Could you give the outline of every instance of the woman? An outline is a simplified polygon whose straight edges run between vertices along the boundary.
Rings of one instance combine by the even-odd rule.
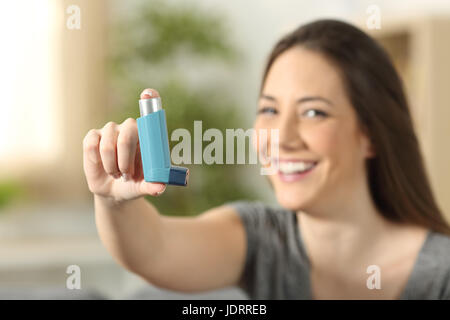
[[[187,292],[201,291],[236,285],[245,290],[251,298],[274,299],[450,299],[450,228],[438,208],[429,185],[401,82],[385,52],[367,35],[349,24],[332,20],[321,20],[303,26],[287,35],[277,43],[270,56],[262,80],[255,129],[279,129],[279,157],[269,157],[270,162],[279,166],[278,174],[268,176],[281,207],[266,206],[260,202],[238,201],[225,204],[194,217],[171,217],[160,215],[156,208],[141,197],[146,194],[159,195],[166,189],[163,184],[144,182],[140,163],[136,122],[132,118],[119,125],[111,122],[101,129],[89,131],[84,140],[84,167],[89,189],[94,193],[97,228],[102,241],[119,263],[155,285],[169,289]],[[145,89],[140,98],[148,97]]]

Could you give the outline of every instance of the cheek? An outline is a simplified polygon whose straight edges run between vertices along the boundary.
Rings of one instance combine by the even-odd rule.
[[[325,157],[334,155],[339,153],[339,151],[345,144],[345,140],[343,136],[343,132],[342,128],[337,121],[329,121],[318,125],[311,125],[307,127],[305,126],[301,131],[301,135],[307,148],[315,154],[319,156]]]
[[[252,147],[258,154],[263,153],[265,154],[268,153],[270,154],[271,138],[271,129],[274,129],[275,127],[270,121],[256,120],[253,127],[252,141]]]
[[[352,123],[336,121],[330,121],[307,131],[305,129],[304,136],[304,140],[310,150],[317,155],[328,162],[327,164],[330,169],[338,168],[344,171],[348,170],[353,171],[357,168],[358,156],[358,147],[356,131]]]

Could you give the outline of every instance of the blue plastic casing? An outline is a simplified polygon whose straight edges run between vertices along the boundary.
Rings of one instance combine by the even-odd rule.
[[[137,118],[137,122],[139,139],[144,178],[145,182],[159,182],[172,185],[186,186],[188,179],[188,169],[183,167],[171,166],[169,143],[166,122],[166,118],[164,108],[141,117]]]

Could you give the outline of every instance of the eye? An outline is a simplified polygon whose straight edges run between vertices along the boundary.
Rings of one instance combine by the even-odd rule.
[[[278,113],[276,109],[272,107],[264,107],[260,108],[257,112],[257,114],[261,114],[265,113],[270,114],[276,114]]]
[[[305,115],[307,117],[313,118],[314,117],[327,117],[328,115],[324,112],[320,110],[316,109],[308,109],[302,114]]]

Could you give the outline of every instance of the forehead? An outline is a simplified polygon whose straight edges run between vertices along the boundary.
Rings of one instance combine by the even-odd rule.
[[[271,95],[278,95],[282,96],[291,95],[299,96],[312,94],[325,96],[331,99],[337,99],[345,94],[343,81],[339,69],[327,58],[323,54],[304,48],[296,46],[284,52],[275,59],[267,75],[263,89],[263,93]]]

